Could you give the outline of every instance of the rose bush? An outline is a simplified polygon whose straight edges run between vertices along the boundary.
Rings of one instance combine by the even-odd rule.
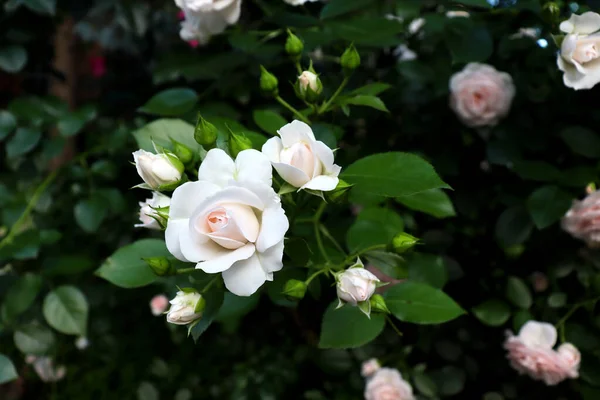
[[[254,1],[68,2],[20,0],[3,3],[0,52],[0,399],[194,398],[273,399],[525,399],[596,400],[600,395],[600,330],[596,311],[600,297],[595,206],[600,151],[595,112],[598,5],[593,1],[502,0],[436,1]]]

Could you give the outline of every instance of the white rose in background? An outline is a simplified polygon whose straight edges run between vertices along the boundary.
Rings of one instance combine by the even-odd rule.
[[[180,35],[183,40],[188,41],[197,40],[200,45],[206,44],[209,40],[211,36],[222,33],[228,26],[236,23],[239,19],[241,11],[241,0],[175,0],[176,5],[182,9],[185,19],[182,21]]]
[[[560,54],[558,55],[557,62],[559,69],[564,72],[563,79],[565,86],[572,88],[576,90],[583,89],[589,89],[596,85],[600,80],[600,15],[593,12],[587,12],[581,15],[572,14],[568,21],[563,21],[560,25],[560,30],[566,34],[561,45]]]
[[[139,150],[133,153],[134,162],[138,173],[144,181],[146,185],[140,185],[140,187],[155,189],[162,187],[176,184],[181,180],[184,169],[183,165],[175,155],[170,153],[154,154],[144,150]]]
[[[581,358],[578,350],[572,345],[568,343],[562,344],[557,351],[553,350],[557,337],[556,328],[551,324],[534,321],[528,321],[520,330],[519,334],[515,336],[509,333],[504,346],[508,353],[507,357],[512,367],[521,374],[526,374],[533,379],[542,381],[547,385],[555,385],[569,378],[577,378]]]
[[[47,357],[39,357],[32,355],[28,355],[25,360],[27,364],[32,364],[34,369],[36,373],[42,381],[47,383],[52,382],[57,382],[61,380],[65,377],[66,373],[66,367],[61,365],[62,366],[55,366],[53,358]]]
[[[282,269],[283,240],[289,224],[279,198],[271,187],[272,169],[268,159],[261,153],[255,150],[245,150],[239,153],[235,162],[221,149],[211,149],[199,168],[198,181],[185,183],[174,191],[171,202],[166,235],[167,248],[177,258],[184,261],[197,263],[196,267],[207,273],[221,273],[228,291],[240,296],[251,296],[265,281],[273,279],[273,272]]]
[[[339,181],[338,176],[342,168],[334,164],[334,153],[325,143],[316,140],[311,128],[303,122],[296,120],[284,126],[278,131],[280,138],[275,137],[268,140],[263,146],[262,151],[271,162],[281,177],[292,186],[302,189],[329,191],[335,189]]]
[[[308,2],[315,2],[320,0],[284,0],[284,2],[293,6],[297,6],[302,5]]]
[[[180,325],[186,325],[195,321],[201,318],[205,303],[205,301],[200,294],[194,291],[178,291],[175,298],[170,301],[171,306],[167,314],[167,321],[170,323]]]
[[[157,192],[153,192],[152,198],[148,199],[144,202],[139,202],[140,207],[139,218],[141,222],[140,224],[135,224],[134,227],[143,227],[143,228],[160,230],[162,228],[160,223],[155,218],[161,218],[154,209],[168,207],[170,203],[170,198]]]
[[[515,93],[515,87],[511,77],[508,73],[497,71],[493,66],[477,63],[470,63],[461,71],[456,73],[451,77],[450,84],[451,97],[450,102],[451,107],[464,124],[471,127],[493,126],[509,112]]]
[[[393,54],[395,56],[396,56],[398,62],[410,61],[414,60],[418,58],[417,54],[405,44],[401,44],[394,49]]]
[[[414,400],[414,397],[411,385],[403,379],[399,371],[395,369],[383,367],[376,371],[367,381],[364,395],[366,400]]]
[[[446,15],[447,18],[468,18],[470,17],[470,13],[466,11],[458,10],[455,10],[451,11],[447,11],[445,15]]]
[[[417,18],[413,20],[412,20],[408,26],[408,31],[410,35],[414,35],[420,31],[425,24],[426,23],[425,19],[421,18]]]

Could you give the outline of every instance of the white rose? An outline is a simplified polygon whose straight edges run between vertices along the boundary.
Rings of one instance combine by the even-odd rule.
[[[401,44],[394,49],[393,54],[393,55],[397,57],[397,61],[400,62],[407,61],[411,61],[417,59],[417,54],[412,50],[405,44]]]
[[[515,88],[511,76],[506,73],[497,71],[494,67],[484,64],[470,63],[461,71],[456,73],[451,77],[450,84],[451,97],[450,106],[465,125],[472,127],[493,126],[509,112],[515,92]]]
[[[79,336],[75,341],[75,345],[78,350],[84,350],[89,347],[89,345],[90,343],[88,338],[83,336]]]
[[[283,0],[288,4],[289,4],[293,6],[297,6],[302,5],[308,2],[313,2],[318,1],[320,0]]]
[[[338,177],[341,168],[334,164],[334,155],[332,150],[321,141],[317,141],[310,127],[303,122],[295,120],[283,127],[278,131],[280,138],[275,137],[270,139],[263,145],[262,150],[282,178],[294,187],[305,189],[328,191],[334,190],[339,181]]]
[[[155,210],[157,208],[168,207],[170,203],[170,199],[169,197],[157,192],[153,192],[152,198],[148,199],[144,202],[139,202],[140,207],[139,216],[141,223],[133,225],[136,227],[143,227],[143,228],[160,230],[161,226],[155,218],[159,218]]]
[[[317,75],[309,71],[303,71],[301,75],[298,78],[300,90],[304,93],[309,87],[316,93],[320,92],[322,88],[319,84]]]
[[[581,15],[572,14],[568,21],[563,21],[560,25],[560,30],[567,34],[562,42],[560,54],[558,55],[557,62],[559,69],[564,72],[563,79],[565,85],[576,90],[583,89],[589,89],[596,85],[600,80],[600,32],[600,15],[593,12],[587,12]]]
[[[358,268],[349,268],[339,275],[337,279],[337,292],[338,298],[344,302],[349,303],[355,306],[360,302],[368,301],[373,294],[374,294],[377,284],[380,280],[372,273],[365,269],[360,267]]]
[[[156,154],[143,150],[139,150],[133,153],[134,160],[138,174],[150,188],[157,189],[162,186],[175,184],[181,180],[184,167],[174,154]]]
[[[170,323],[180,325],[186,325],[202,317],[202,313],[203,299],[200,293],[194,292],[190,292],[178,291],[175,298],[170,301],[171,306],[167,314],[167,321]]]
[[[199,44],[206,44],[209,40],[211,36],[222,33],[228,25],[235,24],[239,19],[241,11],[241,0],[175,0],[176,5],[183,10],[185,17],[181,24],[180,37],[186,41],[197,40]]]
[[[413,35],[420,31],[425,24],[427,22],[422,18],[417,18],[413,20],[412,20],[408,27],[408,31],[410,35]]]
[[[466,11],[456,10],[454,11],[447,11],[446,13],[446,17],[449,18],[468,18],[470,17],[470,13]]]
[[[414,397],[411,385],[403,379],[399,371],[391,368],[381,368],[375,372],[373,376],[368,379],[364,395],[366,400],[414,400]]]
[[[233,293],[240,296],[251,296],[265,281],[273,279],[273,272],[282,269],[283,240],[289,224],[279,198],[271,187],[272,173],[271,165],[263,154],[255,150],[245,150],[239,153],[235,162],[221,149],[211,149],[201,164],[197,182],[188,182],[176,189],[172,197],[166,234],[167,249],[179,260],[198,263],[195,267],[209,273],[222,273],[226,287]]]

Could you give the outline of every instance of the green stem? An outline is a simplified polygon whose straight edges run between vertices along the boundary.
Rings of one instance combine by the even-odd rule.
[[[386,321],[387,321],[389,325],[391,325],[395,332],[401,337],[403,336],[402,332],[400,331],[394,323],[390,316],[387,313],[386,316]]]
[[[207,292],[214,284],[218,279],[220,277],[219,273],[212,278],[202,290],[201,293],[203,294]]]
[[[337,97],[340,94],[347,84],[349,80],[349,76],[345,76],[342,82],[336,91],[320,108],[317,114],[321,114],[327,111],[330,106]]]
[[[320,224],[320,229],[322,233],[342,254],[345,254],[345,251],[335,238],[334,238],[326,227],[322,224]]]
[[[580,302],[573,305],[569,310],[554,326],[559,330],[560,334],[560,338],[562,342],[566,342],[565,337],[564,326],[567,320],[581,307],[590,304],[594,304],[600,300],[600,297],[596,297],[596,298]]]
[[[310,125],[311,123],[309,119],[307,118],[292,106],[284,100],[278,95],[274,97],[279,103],[290,111],[297,117],[304,122]]]
[[[187,274],[196,271],[196,268],[192,267],[188,268],[178,269],[176,272],[177,275]]]
[[[330,269],[328,268],[324,268],[312,274],[305,282],[307,286],[309,285],[311,281],[319,275],[323,273],[326,273],[330,271]]]
[[[299,74],[301,75],[303,71],[301,66],[299,60],[296,60],[295,63],[296,68],[298,73]]]
[[[385,244],[377,244],[379,245],[374,245],[361,250],[354,253],[350,255],[344,260],[343,265],[345,265],[351,262],[354,262],[354,260],[362,255],[372,251],[384,249],[388,246]]]
[[[325,250],[319,227],[320,227],[320,220],[325,209],[328,204],[324,202],[320,204],[320,205],[315,215],[313,223],[315,238],[317,242],[318,247],[323,257],[327,263],[331,262]]]
[[[36,189],[25,209],[10,229],[8,233],[0,242],[0,249],[7,245],[11,243],[13,238],[18,231],[31,213],[34,208],[37,204],[41,196],[49,185],[54,181],[58,174],[59,169],[56,169],[48,175],[45,179]]]

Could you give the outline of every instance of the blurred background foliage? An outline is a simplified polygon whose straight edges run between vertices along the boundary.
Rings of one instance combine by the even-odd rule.
[[[600,399],[600,321],[594,307],[600,292],[600,254],[562,232],[557,221],[590,182],[598,181],[600,149],[596,89],[576,92],[563,86],[552,35],[570,14],[600,7],[599,1],[498,0],[494,1],[336,0],[293,8],[278,0],[245,0],[241,22],[199,49],[180,40],[177,9],[171,1],[116,1],[4,0],[0,18],[0,238],[11,237],[0,246],[0,349],[11,361],[20,378],[0,386],[0,399],[27,399],[354,399],[363,396],[359,362],[374,356],[407,375],[421,399]],[[389,329],[373,343],[356,350],[319,350],[316,346],[324,305],[309,297],[296,306],[279,297],[279,289],[295,270],[280,273],[266,295],[240,301],[229,297],[218,321],[195,345],[182,331],[151,315],[148,304],[152,296],[172,289],[164,280],[134,292],[116,287],[93,274],[114,249],[148,235],[132,228],[137,219],[137,203],[144,196],[128,189],[138,182],[129,155],[137,147],[131,132],[155,118],[176,116],[194,124],[198,109],[207,118],[236,120],[253,133],[265,128],[258,110],[280,111],[258,89],[260,63],[279,77],[282,97],[292,99],[296,72],[283,51],[287,27],[301,38],[329,95],[341,81],[337,59],[349,42],[355,42],[363,62],[348,86],[352,89],[377,80],[392,86],[380,95],[390,112],[385,115],[367,107],[352,107],[349,117],[339,110],[317,135],[340,148],[337,162],[344,167],[360,156],[392,149],[422,154],[453,189],[441,209],[422,202],[417,206],[376,198],[350,197],[353,204],[367,207],[384,202],[399,215],[406,230],[422,239],[421,256],[408,259],[404,275],[443,288],[471,314],[437,327],[401,324],[402,338]],[[516,330],[528,319],[556,322],[572,311],[570,318],[559,326],[561,334],[583,351],[581,378],[551,389],[518,375],[508,366],[501,344],[506,330]],[[484,62],[511,74],[518,90],[510,115],[493,129],[475,130],[464,127],[448,107],[448,78],[470,61]],[[24,358],[27,354],[51,355],[56,365],[67,366],[64,380],[43,383]],[[69,332],[44,311],[57,289],[62,289],[77,318]],[[332,229],[344,233],[355,219],[349,209],[335,216]],[[139,111],[153,95],[175,87],[177,96],[159,98],[150,109]],[[90,346],[79,351],[73,343],[78,336],[87,336]],[[469,18],[448,18],[446,11],[469,11]],[[416,59],[402,59],[402,44],[416,53]],[[411,33],[410,23],[422,17],[425,25]],[[0,358],[0,369],[13,367]]]

